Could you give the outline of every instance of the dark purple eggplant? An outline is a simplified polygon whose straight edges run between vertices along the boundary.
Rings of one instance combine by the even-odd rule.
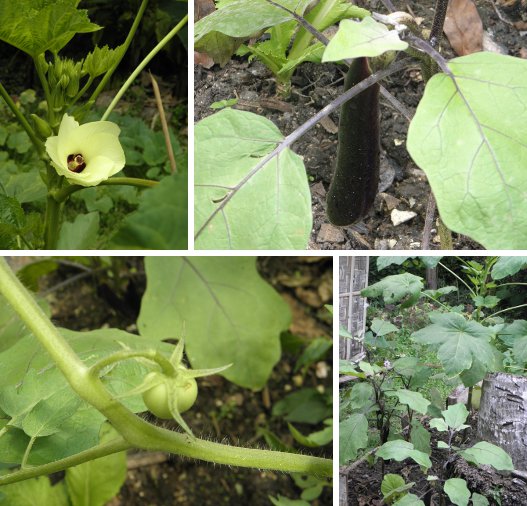
[[[339,125],[336,169],[327,196],[327,212],[330,222],[338,226],[350,225],[365,217],[372,207],[378,190],[380,157],[379,98],[379,85],[375,83],[345,103],[341,109]],[[347,73],[345,81],[345,90],[349,89],[371,75],[371,70],[367,58],[363,57],[354,59]]]

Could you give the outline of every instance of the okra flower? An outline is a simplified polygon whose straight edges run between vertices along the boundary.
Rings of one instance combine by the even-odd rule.
[[[59,129],[58,135],[50,137],[46,140],[45,147],[58,174],[66,177],[70,183],[85,186],[95,186],[121,170],[125,164],[125,155],[118,138],[121,129],[114,123],[107,121],[96,121],[81,125],[71,116],[64,114]]]

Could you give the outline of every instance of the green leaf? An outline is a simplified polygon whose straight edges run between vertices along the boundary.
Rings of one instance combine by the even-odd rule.
[[[471,497],[472,503],[473,506],[489,506],[489,502],[487,498],[484,496],[474,492]]]
[[[298,371],[303,367],[309,366],[325,358],[328,351],[332,350],[332,340],[325,338],[314,338],[302,352],[295,365],[294,372]]]
[[[393,441],[389,441],[385,443],[377,450],[376,455],[386,460],[393,459],[397,461],[402,461],[408,458],[412,459],[421,466],[427,469],[433,466],[428,455],[415,449],[412,443],[401,440],[395,440]]]
[[[368,441],[368,422],[366,417],[362,414],[352,414],[351,416],[341,422],[339,426],[339,455],[340,465],[344,465],[348,461],[357,459],[357,451],[362,448],[366,448]]]
[[[480,307],[493,308],[499,303],[501,299],[495,296],[489,295],[484,297],[482,296],[477,296],[473,299],[476,307]]]
[[[288,427],[293,438],[299,443],[304,446],[314,448],[326,445],[333,441],[333,429],[332,424],[328,427],[325,428],[320,431],[312,432],[308,436],[304,436],[300,431],[295,428],[292,424],[288,423]]]
[[[489,342],[493,336],[493,331],[477,322],[465,320],[462,315],[455,313],[446,313],[431,316],[432,324],[412,334],[412,339],[419,343],[438,346],[438,356],[448,375],[453,376],[471,368],[473,361],[477,359],[491,369],[495,361],[492,345]]]
[[[515,339],[512,352],[515,360],[520,364],[524,364],[527,363],[527,336],[523,336]]]
[[[442,432],[448,431],[448,425],[443,418],[435,418],[431,419],[429,424],[431,429],[432,428]],[[443,448],[447,448],[448,446],[449,445],[444,446],[442,446],[446,444],[442,442],[438,442],[438,447]],[[439,443],[443,443],[440,447]]]
[[[399,374],[406,377],[412,377],[416,373],[418,366],[418,359],[415,357],[403,357],[394,361],[392,364],[393,369]]]
[[[69,506],[69,503],[65,488],[64,483],[60,482],[52,486],[47,476],[40,476],[40,477],[2,486],[2,496],[0,496],[0,505],[4,506]]]
[[[358,23],[347,19],[341,21],[336,35],[332,38],[327,46],[322,59],[323,62],[338,61],[350,58],[365,57],[374,57],[382,54],[387,51],[394,50],[406,50],[409,45],[405,42],[400,40],[397,30],[389,30],[385,25],[374,20],[370,17],[366,17]]]
[[[85,57],[82,68],[83,74],[88,73],[93,78],[105,73],[120,59],[123,50],[123,46],[119,46],[114,49],[110,49],[107,44],[101,48],[97,46]]]
[[[181,250],[187,249],[188,231],[188,206],[187,175],[183,173],[178,173],[164,178],[155,188],[145,190],[141,193],[139,208],[124,219],[122,225],[110,241],[110,248],[115,249],[148,249]]]
[[[331,416],[332,412],[331,406],[328,405],[327,398],[314,388],[302,388],[302,389],[287,395],[273,405],[272,415],[283,417],[286,421],[299,423],[316,424]]]
[[[386,394],[392,396],[397,396],[400,402],[409,406],[413,410],[419,412],[417,413],[426,414],[428,407],[431,404],[429,400],[425,399],[421,393],[410,390],[404,389],[400,389],[396,391],[387,391]]]
[[[197,249],[306,249],[312,224],[311,199],[306,172],[301,158],[287,148],[251,176],[252,172],[264,156],[272,152],[284,137],[271,121],[252,113],[225,109],[200,121],[195,127],[195,245]]]
[[[491,271],[491,275],[492,279],[496,280],[500,280],[504,278],[515,274],[527,266],[527,256],[504,256],[499,258],[493,266]]]
[[[389,473],[384,476],[381,485],[381,490],[385,503],[389,504],[402,495],[403,493],[412,488],[415,482],[413,482],[406,484],[403,478],[399,475]]]
[[[407,494],[392,505],[394,506],[425,506],[425,503],[417,496],[413,494]]]
[[[383,336],[390,333],[394,332],[398,332],[400,330],[396,326],[389,322],[374,318],[370,326],[371,330],[378,336]]]
[[[23,172],[11,175],[7,181],[5,188],[7,195],[8,195],[16,199],[21,204],[35,201],[43,199],[47,193],[47,189],[44,183],[36,171],[32,171],[30,172]]]
[[[442,414],[446,423],[447,423],[448,427],[457,431],[467,427],[465,423],[468,417],[468,410],[464,404],[459,403],[449,406],[446,410],[442,411]]]
[[[374,298],[382,296],[385,303],[390,304],[394,303],[406,298],[400,307],[409,307],[416,303],[420,296],[423,288],[423,282],[422,278],[409,273],[387,276],[380,281],[371,285],[364,289],[361,293],[364,297],[369,297]]]
[[[97,244],[96,241],[99,228],[99,212],[84,214],[79,214],[73,222],[64,222],[61,228],[58,242],[57,249],[66,250],[96,249]]]
[[[497,446],[487,442],[481,441],[470,448],[460,452],[461,456],[470,462],[480,465],[489,465],[500,471],[511,471],[515,469],[511,458],[504,450]]]
[[[412,428],[410,434],[410,441],[414,446],[414,448],[426,454],[431,455],[431,447],[430,442],[431,438],[431,434],[428,430],[423,427],[419,421],[412,421]]]
[[[90,22],[86,10],[77,10],[78,0],[21,0],[14,2],[7,0],[0,0],[0,18],[3,22],[0,26],[0,39],[20,49],[35,58],[40,54],[48,50],[57,52],[65,46],[76,33],[89,33],[100,29],[101,27]]]
[[[518,250],[527,248],[527,234],[521,232],[527,228],[527,143],[527,61],[520,59],[488,52],[480,52],[451,60],[448,65],[455,79],[443,73],[435,74],[427,85],[408,132],[408,150],[419,167],[425,171],[431,185],[443,222],[453,231],[467,235],[488,249],[505,249]]]
[[[437,448],[442,449],[449,449],[449,445],[446,442],[442,441],[438,441],[437,444]],[[445,428],[442,430],[444,431],[448,430],[448,427],[444,421],[443,422]],[[440,420],[438,419],[433,419],[436,420]],[[440,430],[439,427],[438,430]]]
[[[350,407],[354,410],[359,411],[365,413],[369,412],[371,407],[374,402],[374,391],[373,386],[366,382],[361,382],[354,385],[351,390],[350,401]]]
[[[471,494],[464,479],[452,478],[445,481],[444,490],[448,496],[452,503],[458,506],[468,506],[469,501]]]
[[[220,374],[239,385],[251,388],[263,388],[273,367],[280,357],[280,333],[290,326],[291,315],[288,305],[269,284],[262,279],[256,269],[256,259],[251,257],[203,257],[187,258],[165,257],[148,257],[145,262],[148,284],[142,301],[138,327],[140,334],[157,340],[185,336],[187,356],[195,369],[220,367],[232,363],[232,367]]]
[[[97,459],[89,461],[77,466],[72,467],[66,470],[66,475],[65,480],[70,498],[73,506],[103,506],[117,494],[124,483],[127,475],[126,454],[124,451]]]

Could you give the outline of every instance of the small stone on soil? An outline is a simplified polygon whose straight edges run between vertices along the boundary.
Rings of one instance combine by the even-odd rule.
[[[415,212],[411,211],[401,211],[397,209],[393,209],[390,216],[392,222],[394,226],[397,226],[408,221],[412,219],[417,215]]]
[[[317,243],[330,242],[343,243],[346,239],[344,235],[341,230],[337,228],[330,224],[322,224],[322,225],[318,234],[317,239]]]
[[[379,193],[380,196],[383,200],[388,210],[391,211],[397,207],[400,203],[400,199],[397,198],[389,194],[385,193]]]

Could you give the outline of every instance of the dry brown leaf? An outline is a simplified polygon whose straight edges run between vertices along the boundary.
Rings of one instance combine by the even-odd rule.
[[[477,52],[482,50],[483,42],[483,24],[473,0],[450,0],[448,7],[444,27],[444,31],[452,47],[457,54],[461,56]]]
[[[200,65],[206,69],[210,69],[214,64],[215,63],[213,59],[208,54],[195,51],[194,52],[194,61],[195,65]]]
[[[195,22],[202,18],[215,11],[216,9],[215,5],[214,0],[194,0],[194,12]]]

